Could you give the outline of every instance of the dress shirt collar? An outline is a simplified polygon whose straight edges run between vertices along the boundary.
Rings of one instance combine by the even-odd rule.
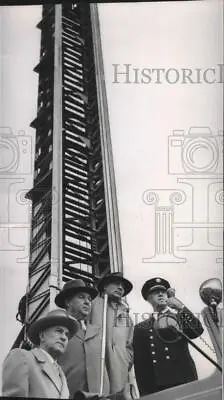
[[[159,315],[163,314],[169,311],[173,312],[172,311],[168,306],[159,312],[153,312],[153,314],[152,314],[156,321],[158,319]]]
[[[86,331],[87,327],[87,322],[84,320],[79,320],[70,314],[69,317],[73,319],[74,320],[79,323],[80,327],[83,331]]]
[[[54,364],[55,363],[57,362],[47,351],[40,347],[40,349],[47,357],[50,362]]]

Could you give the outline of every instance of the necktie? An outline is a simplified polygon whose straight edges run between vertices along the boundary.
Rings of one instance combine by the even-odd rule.
[[[80,320],[80,324],[81,328],[85,333],[86,330],[86,326],[84,320]]]
[[[159,317],[159,313],[158,312],[154,312],[153,314],[153,318],[157,321],[158,317]]]

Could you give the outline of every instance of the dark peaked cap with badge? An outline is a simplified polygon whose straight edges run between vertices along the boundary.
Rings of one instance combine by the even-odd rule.
[[[69,298],[71,296],[77,294],[75,293],[84,292],[90,294],[91,298],[93,299],[97,296],[98,292],[94,287],[87,284],[81,279],[75,279],[77,280],[73,280],[66,282],[63,288],[58,294],[55,298],[55,303],[58,307],[65,308],[65,300]]]
[[[143,297],[147,302],[148,295],[155,290],[160,289],[166,290],[170,288],[170,283],[166,280],[162,278],[158,277],[156,277],[146,281],[143,286],[141,292]]]
[[[124,288],[124,295],[122,296],[125,296],[131,291],[133,287],[132,283],[128,280],[124,278],[121,272],[115,272],[117,273],[112,273],[108,274],[105,276],[99,281],[97,286],[100,293],[102,293],[104,289],[104,288],[107,284],[119,281],[123,284]]]
[[[71,337],[76,333],[79,328],[79,324],[78,323],[74,318],[70,318],[66,311],[58,309],[50,311],[46,316],[39,319],[33,323],[30,327],[28,331],[28,334],[30,339],[35,345],[39,345],[40,344],[39,333],[51,327],[59,325],[68,328],[70,337]]]

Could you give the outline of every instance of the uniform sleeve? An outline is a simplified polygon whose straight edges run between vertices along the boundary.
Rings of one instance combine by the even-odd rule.
[[[204,330],[198,318],[196,318],[192,312],[188,309],[185,306],[178,314],[178,319],[180,324],[183,331],[188,337],[192,339],[196,338],[202,334]]]
[[[148,380],[146,375],[145,377],[145,374],[147,370],[147,362],[146,358],[147,356],[147,352],[145,348],[141,329],[135,326],[134,331],[133,343],[134,355],[134,363],[135,375],[139,391],[141,396],[148,394],[148,386],[147,388],[146,383]]]
[[[28,392],[29,383],[28,385],[28,369],[29,369],[27,361],[24,351],[20,349],[16,349],[11,351],[5,360],[3,364],[3,369],[2,382],[3,380],[2,392],[3,396],[8,397],[28,397],[29,393]]]

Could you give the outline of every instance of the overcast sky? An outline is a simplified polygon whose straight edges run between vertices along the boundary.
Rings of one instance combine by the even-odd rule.
[[[220,77],[218,64],[222,64],[222,1],[112,4],[100,4],[99,8],[110,120],[118,200],[124,267],[124,273],[135,285],[129,297],[131,312],[140,314],[150,311],[149,306],[141,297],[140,290],[145,280],[154,276],[162,276],[170,281],[180,299],[195,312],[199,312],[204,306],[198,294],[200,283],[211,277],[221,277],[220,251],[216,246],[221,244],[221,205],[219,199],[221,162],[210,164],[210,157],[216,155],[218,139],[211,137],[222,130],[222,84],[209,82]],[[35,28],[41,17],[41,6],[20,7],[0,7],[1,29],[1,97],[0,124],[2,137],[6,132],[5,127],[11,128],[13,135],[19,135],[20,156],[17,166],[8,173],[3,171],[11,152],[6,146],[0,148],[1,164],[0,188],[1,214],[0,234],[1,238],[0,301],[1,319],[1,340],[0,365],[20,330],[20,326],[15,320],[19,298],[24,294],[27,283],[27,261],[29,237],[29,205],[24,199],[24,192],[32,186],[32,171],[33,161],[28,150],[34,148],[35,132],[29,125],[36,115],[37,89],[37,76],[32,70],[39,60],[40,31]],[[170,207],[169,196],[179,190],[184,201],[173,206],[173,221],[177,226],[172,230],[174,259],[164,258],[158,262],[158,258],[144,262],[155,254],[155,243],[159,233],[155,221],[155,207]],[[181,147],[191,140],[197,140],[197,134],[191,139],[188,133],[190,127],[206,127],[203,132],[211,130],[202,146],[200,154],[195,154],[187,160],[204,166],[209,165],[213,174],[209,181],[208,174],[201,175],[193,174],[192,180],[181,156]],[[200,355],[193,352],[200,378],[207,377],[214,368]],[[209,230],[197,228],[193,231],[185,226],[193,221],[199,223],[213,222],[217,227]],[[150,83],[143,74],[143,69],[148,75],[150,70],[164,69],[161,73],[161,83],[156,83],[155,71]],[[183,84],[183,69],[191,69],[195,83]],[[185,131],[182,136],[178,133],[179,146],[172,146],[168,139],[177,130]],[[149,205],[150,196],[145,191],[157,192],[160,203]],[[198,339],[197,343],[212,355],[211,351]],[[124,72],[129,71],[128,79],[124,74],[115,76],[115,72]],[[213,154],[206,143],[212,143]],[[207,68],[214,68],[206,74],[202,75]],[[203,336],[210,344],[206,331]],[[20,136],[24,130],[25,139]],[[24,145],[27,151],[23,154]]]

